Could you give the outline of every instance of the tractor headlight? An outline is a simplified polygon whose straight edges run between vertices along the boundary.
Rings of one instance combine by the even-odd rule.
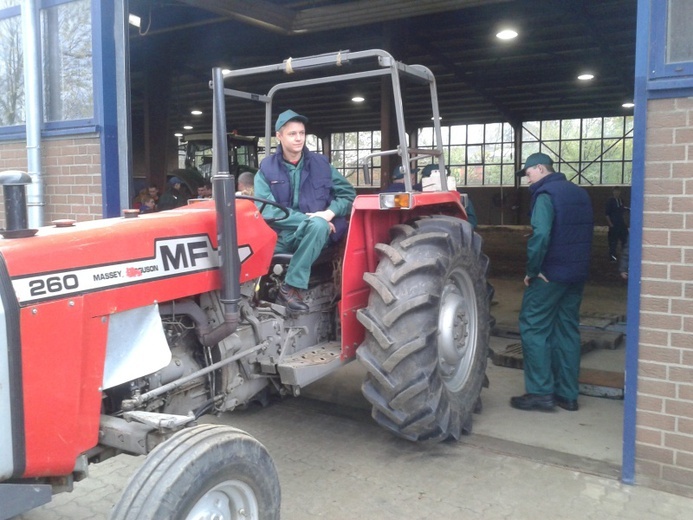
[[[383,193],[379,194],[380,199],[379,200],[381,209],[394,209],[392,208],[409,209],[411,206],[411,194],[406,192],[400,193]]]

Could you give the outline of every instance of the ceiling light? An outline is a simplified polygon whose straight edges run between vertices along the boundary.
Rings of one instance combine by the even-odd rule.
[[[361,96],[354,96],[353,98],[352,96],[352,101],[356,103],[361,103],[365,101],[365,98]]]
[[[577,79],[583,81],[588,81],[594,79],[595,76],[593,74],[589,73],[583,73],[578,76]]]
[[[187,130],[192,130],[194,126],[186,125],[182,127],[184,128],[182,129]]]
[[[140,17],[133,14],[129,14],[128,20],[130,25],[132,25],[138,28],[142,27],[141,26],[141,21]]]
[[[503,40],[510,40],[515,38],[519,35],[518,34],[515,30],[510,28],[506,28],[498,32],[496,35],[497,38]]]
[[[183,134],[178,132],[174,134],[174,136],[179,138],[184,136],[183,135]]]
[[[632,108],[634,107],[634,103],[630,102],[626,102],[622,104],[623,109],[624,108]]]
[[[196,110],[191,110],[191,115],[195,115],[196,116],[201,115],[204,113],[200,110],[194,109]]]

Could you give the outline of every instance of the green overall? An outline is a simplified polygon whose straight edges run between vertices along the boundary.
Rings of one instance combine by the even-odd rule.
[[[539,276],[544,258],[549,246],[554,213],[550,195],[542,194],[537,197],[531,219],[533,234],[528,243],[528,255],[527,276],[531,279],[525,291],[519,321],[523,352],[525,387],[527,393],[541,395],[554,394],[566,400],[576,400],[578,396],[578,379],[580,360],[579,310],[582,299],[584,283],[564,283],[545,281]]]
[[[328,243],[331,228],[327,221],[319,217],[309,217],[299,210],[299,189],[304,157],[296,165],[283,161],[289,172],[294,195],[288,218],[278,221],[272,225],[279,237],[275,249],[275,253],[289,253],[294,254],[288,266],[285,281],[288,285],[301,289],[307,289],[312,265]],[[351,205],[355,197],[354,187],[333,167],[331,168],[334,199],[327,208],[333,211],[336,216],[347,216],[351,209]],[[271,200],[275,200],[263,175],[255,175],[255,197]],[[280,210],[267,206],[262,214],[267,218],[276,217],[280,218],[283,214]]]

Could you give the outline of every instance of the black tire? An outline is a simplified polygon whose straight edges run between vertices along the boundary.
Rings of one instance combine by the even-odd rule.
[[[202,425],[180,431],[152,451],[139,469],[131,478],[120,500],[111,514],[111,520],[174,520],[190,518],[237,518],[261,520],[278,520],[280,515],[280,486],[275,466],[269,454],[262,444],[245,432],[231,427],[219,425]]]
[[[358,311],[358,319],[366,329],[365,340],[356,353],[368,372],[362,387],[363,394],[372,405],[372,416],[383,427],[399,436],[412,441],[440,441],[471,432],[472,414],[477,404],[484,381],[489,345],[489,308],[494,289],[487,283],[488,257],[481,252],[481,239],[467,222],[457,218],[438,216],[420,220],[411,225],[398,225],[392,229],[392,243],[375,245],[381,258],[375,273],[366,273],[364,278],[371,288],[368,307]]]

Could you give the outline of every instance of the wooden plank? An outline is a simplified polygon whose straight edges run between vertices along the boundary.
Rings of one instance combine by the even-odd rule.
[[[624,387],[624,372],[618,372],[594,369],[582,368],[580,372],[579,381],[582,384],[604,387],[623,389]]]

